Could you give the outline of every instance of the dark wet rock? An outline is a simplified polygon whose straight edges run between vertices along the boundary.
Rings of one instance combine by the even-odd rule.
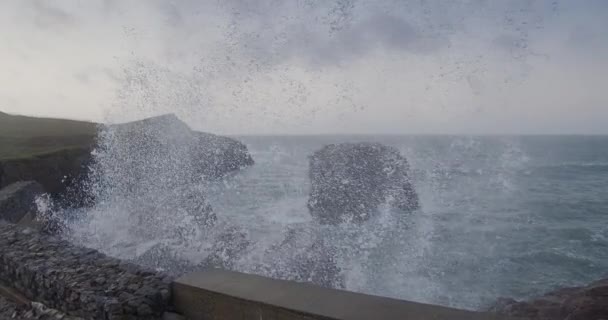
[[[608,319],[608,280],[604,279],[583,287],[562,288],[551,292],[539,297],[526,301],[517,301],[513,299],[501,298],[489,309],[491,311],[511,316],[537,320],[603,320]]]
[[[216,179],[241,168],[252,165],[253,161],[244,144],[231,138],[193,131],[173,114],[128,123],[109,126],[87,123],[87,135],[70,136],[66,135],[56,139],[52,137],[35,137],[37,143],[52,144],[55,149],[7,158],[0,158],[0,188],[19,181],[35,181],[41,184],[58,206],[75,208],[92,205],[96,201],[95,196],[100,196],[94,190],[99,179],[95,174],[100,174],[99,170],[108,169],[100,167],[100,161],[107,160],[111,163],[122,165],[102,173],[124,175],[123,185],[146,192],[147,186],[154,187],[146,177],[153,177],[169,189],[177,182],[196,181],[203,179]],[[99,133],[95,134],[95,128],[99,128]]]
[[[159,183],[168,188],[190,181],[197,181],[218,178],[239,169],[253,164],[253,160],[247,150],[246,146],[237,140],[212,134],[193,131],[183,122],[174,115],[165,115],[139,121],[108,126],[104,131],[98,161],[117,164],[117,168],[105,168],[109,174],[122,174],[123,180],[119,180],[127,187],[136,187],[143,188],[142,193],[148,187],[156,187]]]
[[[200,164],[198,174],[212,179],[221,177],[229,173],[236,171],[240,169],[254,164],[253,159],[249,153],[247,147],[242,143],[232,138],[207,133],[195,132],[195,149],[194,158]]]
[[[341,273],[341,269],[337,265],[335,258],[336,253],[334,248],[326,246],[320,242],[317,242],[304,252],[295,256],[295,274],[297,275],[293,280],[300,282],[305,282],[329,288],[345,288],[344,280]]]
[[[345,285],[342,271],[337,264],[335,259],[337,250],[326,241],[308,230],[301,230],[291,229],[286,232],[284,240],[280,243],[270,248],[267,253],[270,263],[268,264],[256,266],[256,271],[272,278],[281,279],[314,284],[320,286],[331,288],[343,289]]]
[[[134,257],[133,262],[144,267],[163,272],[175,277],[183,275],[190,272],[207,268],[212,268],[233,269],[237,260],[244,254],[251,244],[245,233],[234,227],[230,227],[225,230],[218,233],[216,237],[210,237],[211,246],[207,251],[206,257],[200,263],[194,263],[185,259],[179,255],[180,244],[175,245],[160,243],[154,245],[135,258]]]
[[[107,126],[101,131],[100,146],[95,152],[95,159],[92,169],[93,190],[102,205],[106,203],[119,206],[121,211],[128,213],[125,217],[129,220],[126,224],[138,238],[147,240],[164,239],[175,239],[185,241],[192,238],[196,232],[210,228],[215,222],[216,217],[208,201],[205,185],[207,181],[219,178],[253,163],[245,145],[233,139],[194,131],[174,115],[166,115],[128,123]]]
[[[86,195],[81,192],[80,183],[86,179],[88,172],[88,166],[91,161],[91,151],[95,140],[91,139],[91,146],[77,147],[63,149],[56,151],[24,157],[11,159],[4,159],[0,160],[0,188],[19,181],[35,181],[42,185],[45,190],[56,199],[66,202],[66,205],[81,206],[86,200]]]
[[[175,239],[182,241],[187,241],[193,238],[199,230],[206,230],[214,225],[217,218],[211,206],[206,199],[204,191],[199,189],[194,185],[187,185],[180,188],[176,188],[172,190],[161,190],[157,193],[151,193],[128,200],[134,204],[134,208],[130,213],[135,222],[133,232],[142,238],[147,239],[154,239],[159,237]]]
[[[196,270],[196,266],[184,259],[180,258],[170,246],[163,244],[156,244],[133,260],[136,263],[145,267],[172,275],[172,276],[177,277]]]
[[[235,261],[243,254],[250,244],[245,233],[236,228],[232,227],[222,233],[216,238],[215,238],[209,254],[200,265],[200,267],[211,268],[233,269]]]
[[[170,297],[170,280],[164,274],[156,273],[116,259],[108,257],[94,250],[75,246],[61,239],[15,225],[0,223],[0,278],[30,300],[42,303],[47,307],[75,316],[90,319],[159,319],[168,308]]]
[[[311,214],[322,223],[336,224],[345,221],[363,222],[371,218],[382,204],[386,203],[393,207],[408,211],[418,208],[418,197],[408,177],[408,164],[405,158],[395,148],[376,143],[343,143],[327,145],[313,154],[310,159],[310,176],[312,187],[308,205]]]
[[[30,227],[49,233],[58,233],[64,229],[64,225],[61,220],[55,215],[51,208],[45,211],[41,211],[37,203],[52,206],[52,201],[41,185],[34,181],[25,181],[12,184],[0,190],[0,219],[4,220],[8,222]]]
[[[0,190],[0,218],[11,223],[18,223],[24,219],[33,221],[38,211],[36,203],[36,199],[39,198],[45,194],[44,188],[38,183],[34,181],[23,181],[14,183],[1,189]]]
[[[157,235],[170,226],[188,238],[188,233],[212,225],[216,219],[207,200],[204,188],[198,188],[205,181],[218,178],[253,163],[245,145],[233,139],[210,134],[192,131],[186,124],[173,115],[166,115],[134,122],[109,126],[102,131],[101,145],[96,152],[93,170],[97,175],[94,181],[99,188],[97,192],[101,198],[108,198],[115,202],[124,197],[131,205],[130,212],[139,211],[141,232]],[[168,212],[173,212],[173,217],[169,217]]]

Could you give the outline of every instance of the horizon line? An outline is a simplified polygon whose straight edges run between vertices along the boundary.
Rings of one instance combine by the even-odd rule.
[[[365,132],[355,133],[351,132],[337,133],[326,132],[316,133],[283,133],[277,132],[271,133],[265,132],[257,133],[253,132],[245,133],[219,132],[210,132],[212,133],[230,136],[251,137],[269,137],[273,136],[302,137],[327,136],[417,136],[488,136],[492,137],[503,136],[588,136],[593,137],[604,136],[608,136],[608,132],[600,133],[570,132],[566,133],[548,132],[544,133],[538,132],[535,133],[531,132],[494,132],[486,133],[474,132],[470,133],[458,132],[448,133],[450,132],[388,132],[384,133],[374,132]],[[32,115],[11,113],[0,110],[0,115],[2,113],[13,116],[18,116],[42,119],[62,120],[71,121],[84,122],[94,124],[103,124],[105,123],[87,119],[63,118],[48,116],[38,116]],[[190,128],[195,131],[202,131],[194,128]],[[168,115],[173,113],[164,113]],[[160,116],[165,114],[160,114]]]

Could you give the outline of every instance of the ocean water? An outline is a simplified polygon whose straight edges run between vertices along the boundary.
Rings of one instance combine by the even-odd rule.
[[[198,230],[178,239],[166,229],[186,227],[190,222],[176,213],[178,208],[158,213],[160,223],[166,223],[165,230],[148,237],[130,232],[127,206],[117,205],[118,200],[106,199],[87,212],[89,219],[72,225],[69,239],[122,258],[134,258],[155,244],[165,243],[178,257],[196,263],[204,259],[221,230],[238,230],[249,244],[236,255],[230,253],[231,243],[224,243],[228,269],[288,279],[298,278],[290,266],[314,239],[322,238],[330,246],[347,290],[470,309],[483,309],[499,297],[527,298],[559,287],[581,285],[608,275],[608,136],[243,136],[237,138],[247,144],[256,164],[217,182],[195,186],[212,206],[219,222],[212,230]],[[346,141],[375,141],[397,147],[410,163],[410,174],[421,201],[421,208],[409,214],[381,209],[377,217],[361,225],[320,226],[313,222],[306,206],[310,185],[308,174],[308,156],[326,144]],[[285,250],[274,250],[295,229],[296,246]]]

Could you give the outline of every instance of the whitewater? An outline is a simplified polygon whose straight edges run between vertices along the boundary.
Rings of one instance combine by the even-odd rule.
[[[98,202],[84,214],[89,218],[71,222],[67,238],[76,243],[98,249],[113,256],[147,265],[146,260],[137,260],[150,249],[162,248],[164,261],[165,271],[180,273],[179,264],[200,264],[214,252],[213,259],[223,268],[284,279],[305,281],[294,267],[302,257],[322,261],[326,255],[332,258],[344,280],[343,288],[353,291],[469,309],[484,309],[499,297],[527,298],[558,287],[580,285],[603,277],[608,266],[608,137],[595,136],[242,136],[236,138],[246,144],[255,161],[254,165],[216,181],[186,184],[189,194],[211,205],[217,217],[217,223],[211,228],[195,228],[190,214],[182,214],[193,207],[191,203],[170,201],[154,213],[157,225],[136,226],[153,232],[132,233],[135,222],[129,218],[134,209],[128,197],[141,197],[141,194],[127,194]],[[408,214],[381,207],[377,217],[363,224],[344,223],[337,226],[324,226],[314,222],[306,206],[309,194],[308,157],[326,144],[347,141],[375,141],[396,147],[409,161],[411,178],[420,197],[421,208]],[[306,256],[308,249],[320,238],[327,246],[321,256]],[[172,199],[172,194],[150,194],[151,198]],[[122,165],[117,159],[107,159],[113,167]],[[290,245],[284,246],[286,239],[292,239]]]

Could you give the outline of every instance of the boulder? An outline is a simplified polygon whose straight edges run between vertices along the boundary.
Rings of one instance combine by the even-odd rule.
[[[548,293],[542,296],[526,301],[519,301],[503,298],[498,300],[490,309],[491,311],[515,317],[538,320],[593,320],[608,319],[608,279],[604,279],[583,287],[562,288]]]
[[[218,235],[213,241],[212,247],[210,249],[209,254],[200,265],[200,267],[209,268],[221,268],[230,270],[234,268],[236,262],[248,248],[250,244],[246,234],[235,227],[230,227]]]
[[[144,252],[133,259],[133,262],[144,267],[149,268],[158,272],[162,272],[172,276],[177,277],[187,273],[195,271],[196,267],[191,263],[179,257],[171,247],[164,244],[156,244]]]
[[[26,181],[12,184],[0,190],[0,219],[4,220],[8,222],[37,229],[46,233],[58,233],[65,229],[64,222],[55,215],[52,202],[42,185],[34,181]],[[39,203],[48,207],[44,210],[40,210]]]
[[[346,221],[362,222],[368,220],[378,212],[379,205],[386,204],[405,211],[410,211],[419,207],[418,198],[408,176],[408,164],[406,160],[397,149],[377,143],[342,143],[328,145],[317,151],[311,156],[309,173],[312,186],[308,204],[309,212],[320,222],[326,224],[334,224]]]
[[[286,233],[284,239],[279,243],[270,247],[266,254],[266,263],[255,267],[256,271],[272,278],[288,280],[312,284],[324,287],[341,289],[345,288],[345,282],[341,269],[338,265],[336,259],[337,254],[335,246],[333,246],[321,236],[310,230],[302,229],[289,229]]]
[[[92,142],[91,146],[67,148],[41,154],[32,155],[25,157],[6,159],[0,159],[0,188],[19,181],[36,181],[55,199],[64,201],[66,205],[77,206],[82,206],[85,195],[81,193],[80,186],[81,182],[86,179],[91,158]]]
[[[204,192],[196,190],[188,185],[174,190],[168,190],[159,194],[150,194],[135,198],[128,199],[130,205],[127,209],[134,224],[132,230],[133,233],[143,239],[150,239],[169,238],[180,241],[186,242],[195,237],[196,233],[200,230],[206,230],[212,227],[215,223],[217,218],[211,206],[206,199]]]
[[[34,221],[38,211],[35,199],[44,195],[45,193],[44,189],[39,183],[32,181],[26,181],[24,182],[16,182],[0,190],[0,217],[1,219],[11,223],[18,223],[27,220]]]

